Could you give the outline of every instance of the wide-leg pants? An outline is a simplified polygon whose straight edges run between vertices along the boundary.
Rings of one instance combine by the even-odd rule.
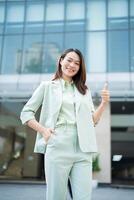
[[[46,200],[66,200],[67,192],[67,188],[68,178],[70,178],[71,185],[73,196],[73,200],[91,200],[92,180],[92,153],[86,153],[82,152],[79,146],[78,138],[77,134],[77,130],[76,126],[72,125],[68,125],[64,126],[62,125],[56,128],[55,129],[55,135],[52,135],[49,139],[47,145],[45,156],[45,169],[46,181],[47,185]]]

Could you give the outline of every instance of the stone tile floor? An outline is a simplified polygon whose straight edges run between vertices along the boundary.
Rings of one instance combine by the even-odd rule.
[[[45,200],[45,197],[46,185],[40,184],[30,184],[26,183],[20,184],[12,183],[0,183],[0,200],[25,200],[29,199],[30,200]],[[134,200],[134,189],[124,188],[126,189],[121,188],[105,187],[99,186],[99,187],[95,189],[95,188],[93,189],[92,200],[120,200],[118,199],[125,200]],[[68,195],[67,200],[71,200],[68,193]]]

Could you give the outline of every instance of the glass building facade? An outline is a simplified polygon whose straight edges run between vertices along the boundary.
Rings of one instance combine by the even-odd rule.
[[[56,68],[55,64],[57,57],[64,49],[72,47],[80,49],[85,56],[86,60],[87,70],[89,73],[120,72],[133,72],[134,68],[134,44],[133,40],[134,36],[134,4],[133,0],[55,0],[40,0],[36,1],[32,0],[18,0],[14,1],[10,0],[4,1],[0,0],[0,74],[15,74],[48,73],[53,73]]]
[[[32,131],[22,126],[19,117],[20,112],[25,103],[41,80],[47,80],[55,72],[57,59],[61,52],[67,48],[77,48],[81,50],[85,58],[87,71],[87,80],[92,89],[94,97],[97,97],[98,92],[103,85],[105,81],[109,81],[109,87],[111,91],[111,102],[112,114],[124,114],[127,116],[133,113],[132,105],[127,109],[128,104],[122,102],[129,101],[133,102],[134,96],[134,30],[134,0],[0,0],[0,178],[4,177],[16,177],[20,178],[27,177],[40,177],[42,176],[38,170],[41,165],[42,157],[33,154],[32,150],[34,143],[33,141],[35,136],[26,133]],[[112,131],[118,132],[119,125],[112,128]],[[117,109],[117,103],[121,102],[121,107]],[[32,171],[30,167],[35,166]],[[16,171],[13,170],[15,165]],[[124,107],[125,111],[122,110]]]

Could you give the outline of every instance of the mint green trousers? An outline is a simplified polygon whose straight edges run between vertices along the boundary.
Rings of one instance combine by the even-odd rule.
[[[92,153],[85,153],[80,150],[77,133],[77,129],[76,126],[66,125],[67,126],[63,125],[56,128],[55,129],[55,135],[52,135],[49,139],[47,143],[47,146],[45,156],[45,171],[46,181],[47,185],[46,200],[66,200],[67,194],[67,189],[68,179],[70,179],[73,196],[73,200],[91,200],[92,184]]]

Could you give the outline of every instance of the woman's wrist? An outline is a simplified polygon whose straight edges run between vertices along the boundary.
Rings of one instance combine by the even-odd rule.
[[[43,137],[46,133],[46,128],[44,126],[40,132]]]
[[[100,106],[105,108],[105,106],[106,106],[108,102],[102,100]]]

